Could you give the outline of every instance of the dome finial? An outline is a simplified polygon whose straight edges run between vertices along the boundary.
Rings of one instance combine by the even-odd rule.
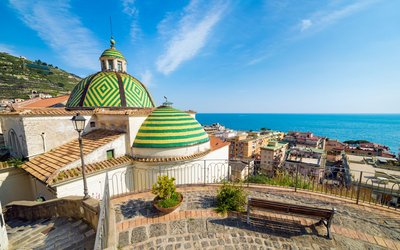
[[[114,36],[111,36],[110,41],[110,46],[111,48],[115,48],[115,43],[116,43],[113,37]]]
[[[172,102],[168,102],[168,100],[166,96],[164,96],[165,101],[162,105],[162,106],[166,106],[171,107],[173,103]]]

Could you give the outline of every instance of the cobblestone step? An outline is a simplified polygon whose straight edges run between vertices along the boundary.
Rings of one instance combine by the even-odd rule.
[[[67,218],[54,218],[49,220],[29,221],[24,221],[18,220],[7,222],[8,228],[7,226],[10,243],[10,249],[80,249],[93,249],[95,232],[88,224],[81,220],[75,220]]]

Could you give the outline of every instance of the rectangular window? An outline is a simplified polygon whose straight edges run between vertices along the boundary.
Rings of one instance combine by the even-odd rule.
[[[118,71],[122,71],[122,62],[120,61],[118,61],[118,66],[117,64],[118,68]]]
[[[102,70],[106,70],[106,64],[104,60],[102,60]]]
[[[113,70],[113,60],[108,60],[108,68],[109,70]]]
[[[107,150],[107,160],[114,158],[114,149],[110,149],[112,150]]]
[[[93,128],[97,125],[94,124],[96,123],[92,121],[91,123],[90,121],[90,127]]]

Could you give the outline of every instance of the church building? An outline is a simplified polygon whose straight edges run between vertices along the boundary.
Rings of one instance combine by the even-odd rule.
[[[101,198],[106,172],[110,180],[110,191],[112,195],[149,189],[160,173],[175,177],[177,184],[216,182],[229,177],[228,157],[229,143],[208,135],[195,118],[195,113],[181,111],[175,108],[167,101],[157,106],[145,85],[127,73],[127,60],[115,47],[115,41],[111,39],[109,48],[104,51],[99,58],[101,70],[81,80],[72,91],[64,108],[15,108],[7,112],[0,112],[0,121],[5,143],[13,157],[28,160],[18,169],[19,177],[9,181],[0,187],[3,204],[18,199],[35,199],[40,197],[46,200],[71,195],[83,195],[82,167],[77,133],[70,119],[78,113],[87,120],[83,133],[83,151],[89,195],[95,198]],[[22,197],[8,197],[6,191],[17,187]]]

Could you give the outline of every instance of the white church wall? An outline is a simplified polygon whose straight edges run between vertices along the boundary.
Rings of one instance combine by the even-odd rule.
[[[126,151],[125,142],[125,135],[123,134],[116,139],[100,147],[92,152],[88,154],[84,157],[85,164],[89,164],[107,160],[107,151],[113,149],[114,151],[114,158],[117,158],[125,155],[129,152]],[[63,167],[63,170],[70,169],[76,167],[81,166],[81,160],[79,159]],[[83,139],[83,144],[85,143],[85,139]]]
[[[143,123],[147,117],[148,116],[130,116],[129,119],[129,136],[130,140],[129,144],[131,147],[138,132],[138,131]]]
[[[18,168],[12,167],[13,168],[0,169],[0,200],[2,204],[6,204],[13,201],[22,200],[34,200],[34,195],[31,186],[31,181],[30,183],[31,178],[29,174],[22,170]]]
[[[106,171],[100,172],[93,174],[87,176],[87,180],[88,192],[90,196],[97,199],[101,199],[103,194],[105,177],[106,177]],[[83,196],[83,182],[82,178],[78,178],[73,180],[62,183],[56,185],[57,193],[57,197],[59,198],[71,195]],[[127,168],[129,168],[130,164],[128,165],[122,166],[108,171],[109,180],[113,177],[121,176],[121,173],[125,172]],[[116,193],[118,188],[121,189],[128,190],[125,185],[125,182],[119,182],[122,184],[119,186],[115,186],[117,185],[112,186],[110,181],[110,194]]]
[[[36,200],[38,198],[44,198],[44,200],[49,200],[57,198],[57,196],[54,190],[50,189],[47,185],[40,181],[34,178],[31,178],[31,185],[32,191],[34,194],[34,200]]]
[[[18,116],[5,115],[0,117],[0,121],[2,125],[2,130],[4,137],[5,146],[10,149],[11,156],[19,158],[27,157],[27,148],[25,138],[25,134],[22,117]]]
[[[152,184],[156,182],[159,175],[167,175],[176,179],[175,182],[177,185],[188,184],[216,183],[228,178],[230,171],[228,157],[229,146],[226,146],[211,152],[204,157],[191,161],[178,162],[151,164],[153,163],[135,163],[132,172],[133,183],[135,191],[141,191],[151,189]]]
[[[126,115],[117,115],[103,114],[100,113],[96,114],[96,127],[105,129],[122,131],[123,132],[127,132],[128,128],[128,116]]]
[[[0,250],[5,250],[9,249],[8,246],[8,238],[7,234],[6,225],[3,213],[1,201],[0,204]]]
[[[62,145],[78,137],[77,133],[74,129],[71,120],[72,116],[23,116],[19,115],[13,116],[8,115],[6,116],[1,116],[0,121],[2,124],[6,146],[9,147],[13,156],[18,157],[32,158],[38,155],[49,151],[54,148]],[[10,139],[10,130],[14,130],[18,141],[18,145],[15,143],[11,143]],[[93,120],[90,116],[84,116],[87,120],[87,125],[84,132],[87,132],[91,130],[89,123]]]

